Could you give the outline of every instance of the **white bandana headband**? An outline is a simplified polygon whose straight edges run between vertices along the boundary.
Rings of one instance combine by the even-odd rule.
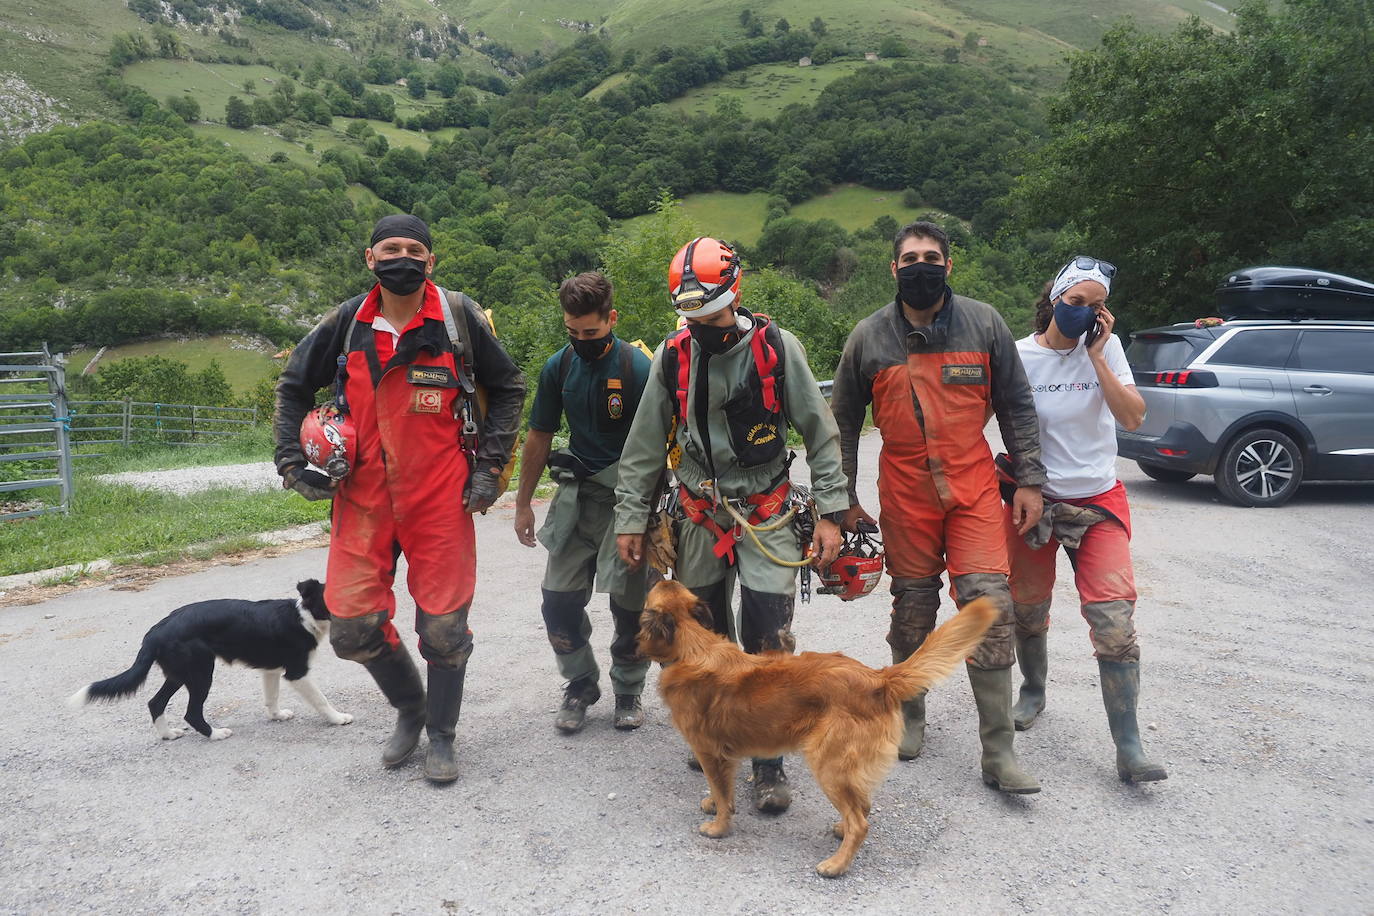
[[[1111,285],[1111,279],[1102,272],[1096,263],[1090,268],[1085,269],[1077,266],[1077,258],[1067,264],[1056,278],[1051,290],[1050,301],[1058,300],[1065,291],[1082,281],[1089,280],[1100,283],[1110,295]]]

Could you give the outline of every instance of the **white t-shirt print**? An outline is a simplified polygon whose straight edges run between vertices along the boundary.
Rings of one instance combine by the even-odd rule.
[[[1117,452],[1114,419],[1102,393],[1098,376],[1081,341],[1067,356],[1039,344],[1032,335],[1016,342],[1033,395],[1039,422],[1042,457],[1049,478],[1042,492],[1052,498],[1071,499],[1097,496],[1116,485],[1115,463]],[[1125,385],[1135,385],[1120,340],[1113,334],[1106,343],[1105,355],[1108,366]]]

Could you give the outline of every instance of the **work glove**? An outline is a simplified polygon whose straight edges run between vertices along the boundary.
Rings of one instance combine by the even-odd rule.
[[[469,476],[464,493],[464,507],[468,513],[482,513],[491,507],[500,495],[499,476],[495,471],[479,467]]]
[[[308,500],[313,501],[332,499],[335,494],[336,481],[321,473],[298,466],[294,466],[287,469],[282,475],[284,488],[294,490]]]

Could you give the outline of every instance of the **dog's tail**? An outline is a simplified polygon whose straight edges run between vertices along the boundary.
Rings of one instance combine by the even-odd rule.
[[[92,701],[114,701],[132,695],[144,683],[156,659],[155,651],[145,640],[132,666],[122,673],[106,679],[94,682],[80,689],[67,700],[68,705],[74,708],[78,708]]]
[[[905,661],[882,670],[892,697],[902,701],[909,700],[943,680],[980,644],[989,628],[997,619],[1000,613],[996,604],[988,598],[979,598],[967,604],[951,619],[936,629],[913,655]]]

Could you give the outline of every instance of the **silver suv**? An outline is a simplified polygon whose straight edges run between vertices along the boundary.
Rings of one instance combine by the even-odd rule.
[[[1117,428],[1118,454],[1134,460],[1149,477],[1164,482],[1183,482],[1199,474],[1210,474],[1223,497],[1243,506],[1276,507],[1290,500],[1303,480],[1374,480],[1374,320],[1307,318],[1295,313],[1289,318],[1243,319],[1180,324],[1133,333],[1126,355],[1148,410],[1143,425],[1133,432]],[[1307,309],[1320,310],[1308,297]]]

